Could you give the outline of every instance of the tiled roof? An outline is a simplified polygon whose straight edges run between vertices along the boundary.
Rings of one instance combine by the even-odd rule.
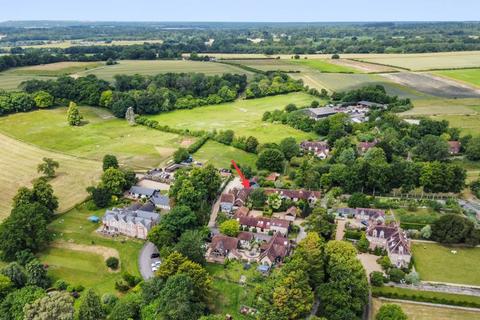
[[[241,225],[245,225],[249,227],[257,227],[263,229],[269,229],[273,226],[275,227],[288,228],[290,224],[290,221],[282,219],[271,218],[263,217],[256,217],[242,216],[238,216],[237,219]]]
[[[286,256],[288,254],[289,244],[288,238],[282,236],[276,233],[269,242],[261,246],[262,253],[260,255],[260,260],[264,258],[264,257],[268,257],[270,261],[274,262],[278,259],[283,260]]]
[[[224,193],[221,195],[220,202],[223,203],[229,203],[233,204],[235,199],[234,195],[230,193]]]
[[[236,238],[223,235],[220,234],[213,237],[212,240],[210,247],[214,249],[222,251],[222,252],[226,250],[231,251],[236,250],[238,247],[238,241],[240,241]]]
[[[133,194],[137,194],[144,195],[150,197],[154,195],[157,191],[154,189],[142,187],[136,186],[132,186],[129,192]]]

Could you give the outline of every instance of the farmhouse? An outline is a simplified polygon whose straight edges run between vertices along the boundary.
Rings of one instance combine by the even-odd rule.
[[[405,232],[396,224],[386,225],[381,223],[379,224],[372,224],[367,230],[366,234],[370,244],[370,249],[380,248],[385,249],[392,263],[393,264],[398,267],[406,267],[409,265],[411,258],[410,244]]]
[[[452,155],[456,155],[460,153],[461,147],[461,143],[458,141],[448,141],[449,151],[450,154]]]
[[[150,200],[155,206],[157,208],[166,210],[170,210],[170,200],[168,196],[162,195],[158,193],[156,193]]]
[[[301,149],[305,152],[314,154],[317,157],[321,159],[326,159],[328,156],[330,151],[329,147],[327,143],[322,141],[302,141],[300,145]]]
[[[304,109],[304,111],[311,119],[318,120],[325,118],[338,113],[339,112],[335,109],[330,107],[323,107],[319,108],[308,108]]]
[[[288,238],[284,237],[279,234],[275,234],[272,238],[268,243],[264,243],[261,247],[261,253],[259,258],[259,262],[264,265],[272,266],[272,265],[281,263],[288,254],[290,249],[289,241]]]
[[[135,204],[126,208],[114,208],[110,210],[107,210],[102,219],[102,228],[101,232],[114,235],[119,234],[142,239],[146,239],[148,233],[154,225],[155,226],[160,220],[160,215],[154,212],[154,206],[151,205],[147,207],[147,205],[141,206],[139,204]]]
[[[157,190],[149,188],[142,187],[136,186],[132,186],[128,192],[129,197],[134,199],[138,199],[142,198],[143,199],[147,198],[148,199],[154,196],[157,192]]]
[[[311,204],[314,204],[321,197],[321,193],[317,191],[310,191],[301,189],[301,190],[276,189],[275,189],[265,189],[265,193],[268,195],[274,193],[275,193],[279,194],[280,198],[296,202],[302,200],[304,200]]]
[[[235,200],[235,197],[233,193],[223,193],[220,198],[220,210],[223,212],[229,213],[232,211]]]
[[[343,217],[348,216],[352,216],[358,221],[366,221],[368,224],[373,223],[381,223],[385,221],[385,211],[380,209],[366,208],[339,208],[336,210],[339,215]]]

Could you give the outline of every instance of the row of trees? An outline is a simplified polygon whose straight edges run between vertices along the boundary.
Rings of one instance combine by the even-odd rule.
[[[248,85],[245,92],[246,98],[250,99],[281,94],[299,91],[302,91],[304,88],[302,80],[295,80],[288,76],[287,74],[278,72],[272,72],[265,74],[256,74],[254,78]]]
[[[0,90],[0,116],[13,113],[20,112],[25,112],[33,110],[37,108],[47,108],[53,106],[54,98],[48,92],[42,91],[33,92],[32,94],[21,92],[8,92]]]

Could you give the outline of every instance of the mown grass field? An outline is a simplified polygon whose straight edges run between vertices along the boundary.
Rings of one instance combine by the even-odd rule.
[[[114,283],[121,278],[121,272],[126,271],[139,277],[138,263],[137,263],[139,251],[143,245],[143,241],[123,237],[109,238],[101,236],[94,231],[101,225],[87,221],[87,218],[92,215],[96,215],[100,217],[104,214],[105,209],[93,211],[87,209],[84,204],[66,213],[58,216],[49,226],[55,239],[55,243],[63,243],[64,247],[51,247],[40,255],[41,261],[49,264],[49,273],[55,278],[61,278],[74,285],[82,285],[87,288],[92,287],[102,294],[108,292],[115,293]],[[120,272],[110,272],[105,264],[105,260],[98,248],[118,252],[120,259]],[[68,247],[77,245],[84,247],[84,251],[72,250]]]
[[[29,144],[23,143],[19,141],[2,134],[0,135],[0,221],[8,216],[11,209],[12,199],[20,187],[25,186],[31,187],[31,181],[40,176],[37,172],[37,167],[42,161],[42,157],[49,157],[59,162],[60,166],[57,170],[55,178],[50,181],[59,200],[59,213],[72,207],[77,203],[82,201],[88,196],[85,188],[93,184],[99,179],[101,172],[101,163],[95,161],[87,160],[45,150]]]
[[[315,98],[309,95],[302,93],[292,93],[294,94],[283,95],[247,100],[237,100],[231,103],[201,107],[188,110],[179,110],[167,113],[151,116],[149,118],[156,120],[161,124],[165,124],[175,128],[198,130],[224,130],[231,129],[235,132],[237,136],[254,136],[261,142],[278,142],[287,137],[294,137],[298,140],[314,137],[312,135],[292,128],[288,126],[261,121],[264,112],[279,109],[283,109],[287,104],[292,103],[298,106],[305,106],[310,104]]]
[[[357,69],[345,66],[321,59],[299,59],[289,61],[293,64],[298,64],[321,72],[328,73],[360,73]]]
[[[388,301],[375,298],[374,297],[372,309],[374,317],[378,312],[378,311],[383,304],[395,304],[399,305],[407,316],[409,320],[429,320],[433,319],[438,320],[467,320],[480,319],[480,310],[477,312],[458,309],[445,306],[429,306],[405,302]]]
[[[449,121],[450,125],[453,127],[460,128],[463,135],[469,134],[476,135],[480,135],[480,116],[479,112],[474,114],[457,114],[443,115],[433,116],[430,118],[437,120],[445,120]]]
[[[480,99],[469,98],[467,99],[443,99],[436,97],[429,97],[427,98],[416,99],[414,102],[414,108],[402,114],[404,116],[431,115],[459,115],[476,114],[478,111],[478,106],[480,106]]]
[[[227,146],[217,142],[209,140],[197,151],[194,155],[195,160],[204,163],[214,164],[213,165],[218,168],[230,168],[231,160],[235,160],[238,164],[243,165],[247,165],[253,168],[257,168],[255,163],[257,158],[255,154],[248,153],[230,146]]]
[[[106,65],[102,62],[58,62],[56,63],[46,64],[16,68],[3,72],[3,74],[24,75],[52,76],[58,76],[71,74],[76,72],[83,71]]]
[[[479,87],[480,87],[480,69],[461,69],[459,70],[448,70],[436,71],[435,74],[454,79],[472,85]]]
[[[115,118],[105,109],[89,107],[80,107],[80,112],[84,117],[87,123],[78,127],[72,127],[67,124],[66,119],[67,108],[61,107],[50,110],[41,110],[25,113],[15,114],[0,118],[0,132],[4,132],[16,138],[49,150],[59,151],[73,155],[96,160],[101,160],[105,154],[115,154],[119,159],[120,163],[135,168],[149,168],[157,165],[169,157],[180,145],[183,140],[179,135],[167,133],[141,126],[131,127],[125,120]]]
[[[131,75],[135,74],[148,75],[153,75],[172,72],[173,73],[189,73],[193,72],[202,73],[209,75],[220,75],[226,73],[244,74],[251,75],[251,73],[249,72],[234,66],[212,62],[187,61],[175,60],[153,60],[149,61],[141,60],[121,60],[117,65],[105,66],[94,69],[76,73],[76,75],[83,76],[90,74],[93,74],[110,82],[116,74],[124,74]]]
[[[478,271],[478,263],[480,260],[480,248],[450,247],[437,244],[423,243],[414,243],[412,247],[416,270],[419,272],[421,280],[426,281],[433,281],[475,285],[480,286],[480,274]],[[456,250],[457,254],[453,254],[451,250]]]
[[[442,69],[463,68],[469,68],[480,67],[480,54],[477,52],[471,51],[467,52],[455,52],[433,53],[411,54],[399,54],[367,55],[359,55],[359,60],[372,63],[376,63],[408,69],[413,71]]]

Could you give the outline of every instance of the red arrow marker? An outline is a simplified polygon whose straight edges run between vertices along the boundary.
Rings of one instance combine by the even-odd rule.
[[[231,162],[238,174],[242,182],[242,184],[245,188],[249,188],[250,187],[250,183],[248,179],[245,178],[245,177],[238,166],[237,165],[234,160],[231,160]]]

